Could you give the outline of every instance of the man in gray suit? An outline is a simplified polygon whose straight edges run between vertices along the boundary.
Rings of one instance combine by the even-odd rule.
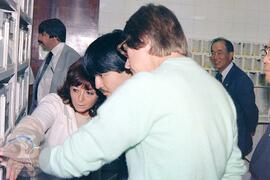
[[[56,92],[58,87],[62,85],[66,77],[67,71],[70,65],[79,59],[80,55],[72,48],[65,44],[66,36],[66,28],[64,24],[58,19],[47,19],[40,23],[38,30],[39,34],[38,37],[38,41],[44,50],[50,51],[38,71],[34,84],[33,89],[32,102],[31,107],[29,112],[31,113],[35,108],[39,101],[46,95],[50,93]]]

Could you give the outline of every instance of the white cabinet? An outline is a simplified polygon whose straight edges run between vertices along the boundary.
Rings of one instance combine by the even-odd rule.
[[[270,116],[269,106],[270,108],[270,94],[269,87],[265,80],[265,76],[263,70],[263,58],[261,55],[261,50],[264,48],[265,44],[261,43],[239,42],[233,42],[234,48],[234,63],[244,71],[246,72],[249,77],[250,77],[254,84],[255,89],[254,89],[256,97],[256,103],[259,109],[259,122],[264,123],[269,123],[270,121],[269,114]],[[216,71],[209,60],[211,40],[190,39],[188,40],[192,58],[212,75],[216,75]]]
[[[9,132],[27,111],[27,100],[28,90],[31,47],[32,22],[33,6],[34,0],[0,0],[0,145],[4,143],[6,136]],[[2,169],[0,169],[0,180],[2,179]]]

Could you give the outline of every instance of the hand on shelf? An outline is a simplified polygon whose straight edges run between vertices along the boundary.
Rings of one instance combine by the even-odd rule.
[[[40,171],[38,167],[38,157],[40,152],[40,148],[36,147],[32,148],[32,146],[31,146],[26,143],[20,141],[18,142],[8,143],[3,147],[0,148],[0,163],[1,165],[6,167],[6,176],[8,180],[17,179],[15,178],[19,175],[29,177],[36,176]]]
[[[38,157],[40,152],[40,148],[38,147],[34,147],[30,144],[22,141],[14,141],[16,142],[8,143],[0,148],[0,157],[4,157],[12,159],[19,162],[26,163],[30,163],[34,165],[37,164],[38,161]]]
[[[0,160],[0,164],[6,168],[6,179],[13,180],[17,179],[17,178],[24,166],[23,163],[21,163],[17,161],[11,159],[7,159],[5,158]]]

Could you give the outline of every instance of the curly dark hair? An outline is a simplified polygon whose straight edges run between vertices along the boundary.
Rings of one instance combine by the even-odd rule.
[[[71,100],[70,89],[71,86],[78,86],[83,85],[83,87],[87,90],[95,89],[96,93],[98,97],[97,101],[94,105],[94,106],[89,109],[89,115],[92,117],[96,115],[96,112],[99,106],[104,102],[105,98],[105,97],[100,91],[96,89],[95,84],[95,77],[93,76],[94,77],[89,76],[85,69],[83,65],[83,58],[80,58],[79,60],[72,64],[69,68],[66,79],[62,87],[60,87],[57,91],[57,93],[62,99],[65,104],[69,104],[76,112],[76,110],[73,105]]]

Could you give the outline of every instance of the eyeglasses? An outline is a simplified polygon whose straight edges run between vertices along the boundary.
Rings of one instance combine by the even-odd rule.
[[[210,52],[209,56],[212,58],[216,56],[218,57],[222,57],[227,53],[223,51],[219,51],[215,52],[213,51],[211,52]]]
[[[261,50],[261,55],[263,56],[270,55],[269,51],[270,53],[270,47],[266,45],[267,46],[263,46],[265,47]]]
[[[128,47],[127,44],[127,40],[124,41],[117,46],[117,50],[123,55],[126,57],[128,57],[127,51]]]

